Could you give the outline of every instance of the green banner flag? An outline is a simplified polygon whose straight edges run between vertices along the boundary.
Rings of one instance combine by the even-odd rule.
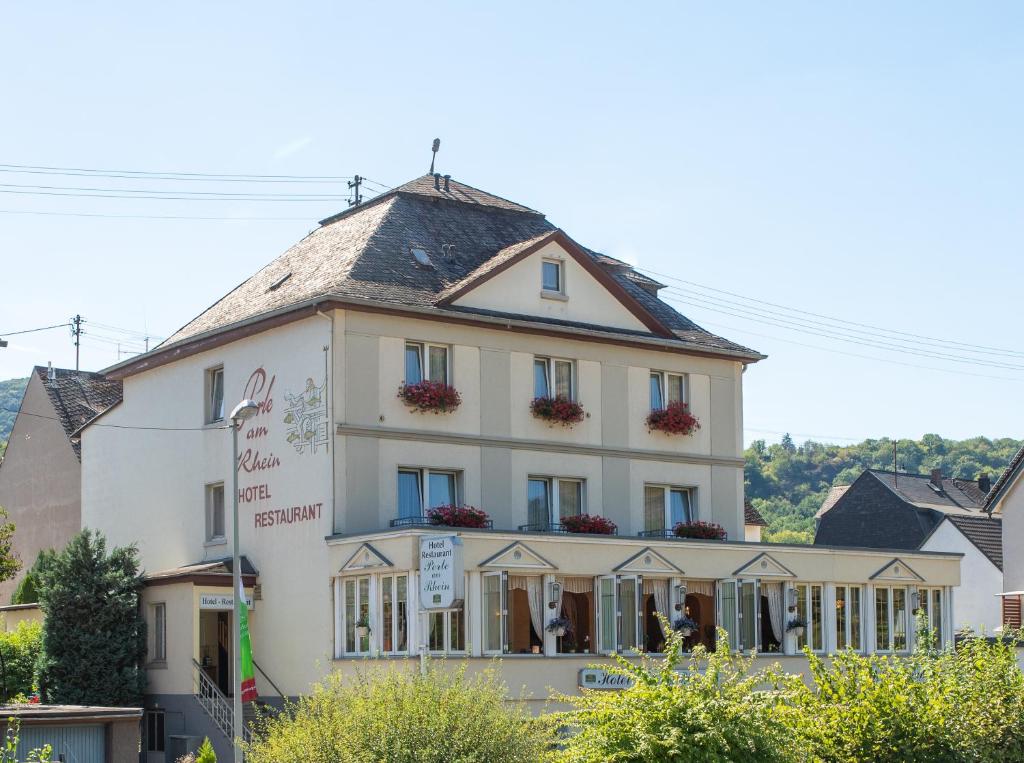
[[[240,636],[241,660],[241,697],[243,702],[250,702],[256,700],[258,695],[256,687],[251,643],[248,619],[248,609],[244,589],[244,584],[240,579],[239,590],[236,594],[239,598]]]

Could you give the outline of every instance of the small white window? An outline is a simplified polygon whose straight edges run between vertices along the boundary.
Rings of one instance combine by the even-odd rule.
[[[670,534],[677,524],[693,522],[696,517],[695,504],[695,492],[694,488],[662,485],[645,485],[644,492],[645,534]]]
[[[337,582],[336,599],[339,631],[338,646],[338,655],[362,655],[369,654],[371,650],[372,619],[370,601],[370,576],[340,578]]]
[[[797,637],[797,648],[801,650],[808,645],[813,652],[824,652],[824,627],[823,586],[819,584],[808,584],[800,583],[795,585],[797,603],[795,616],[806,624],[803,633]]]
[[[836,645],[840,651],[848,648],[858,652],[862,650],[862,638],[861,631],[863,590],[861,586],[853,585],[836,585]]]
[[[561,262],[556,260],[542,260],[542,289],[549,292],[564,293],[563,272],[563,266]]]
[[[450,373],[449,352],[448,346],[427,343],[413,342],[407,342],[405,346],[405,384],[415,384],[425,380],[449,384]]]
[[[534,357],[534,398],[544,398],[553,397],[568,400],[576,400],[575,367],[572,360],[544,357]]]
[[[409,597],[408,574],[403,574],[381,576],[379,580],[380,596],[380,625],[381,651],[390,654],[405,654],[409,652],[408,636],[410,611],[409,606]]]
[[[223,483],[207,484],[205,489],[206,517],[206,538],[207,542],[223,541],[225,537],[225,492]]]
[[[598,651],[602,653],[623,652],[643,648],[643,621],[641,604],[642,580],[639,576],[613,576],[602,576],[598,580],[597,612],[598,634]]]
[[[874,587],[875,627],[875,651],[880,652],[905,652],[908,648],[907,632],[909,619],[907,599],[907,589],[902,587],[880,587]]]
[[[158,662],[165,662],[167,657],[166,652],[166,607],[165,603],[158,603],[153,605],[153,615],[154,647],[151,661]]]
[[[564,517],[577,516],[584,513],[584,480],[576,479],[531,476],[528,480],[528,523],[521,529],[546,530],[559,523]]]
[[[224,370],[222,366],[206,370],[205,382],[206,394],[206,402],[205,419],[206,423],[214,423],[221,422],[225,419],[224,400]]]
[[[661,371],[650,371],[650,407],[652,411],[666,408],[669,404],[677,402],[687,402],[687,375]]]
[[[925,620],[924,624],[929,632],[934,634],[935,646],[941,648],[943,644],[943,628],[942,624],[943,612],[943,591],[939,588],[922,588],[917,589],[917,598],[915,615],[922,614]]]

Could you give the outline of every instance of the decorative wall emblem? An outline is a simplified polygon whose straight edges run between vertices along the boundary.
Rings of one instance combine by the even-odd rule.
[[[299,454],[312,454],[327,448],[329,437],[328,418],[326,400],[326,381],[318,386],[312,378],[307,378],[305,390],[298,394],[284,393],[286,407],[283,421],[286,425],[287,440]]]

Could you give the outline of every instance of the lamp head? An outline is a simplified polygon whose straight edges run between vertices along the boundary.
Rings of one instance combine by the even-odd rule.
[[[230,415],[230,419],[237,424],[253,417],[258,412],[259,408],[258,404],[253,400],[249,399],[245,399],[235,406]]]

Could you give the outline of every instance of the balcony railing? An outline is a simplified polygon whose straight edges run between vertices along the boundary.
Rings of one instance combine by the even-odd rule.
[[[389,526],[393,528],[402,527],[449,527],[449,525],[444,525],[434,521],[430,516],[420,516],[402,517],[390,520]],[[493,529],[493,521],[489,519],[484,521],[482,529]]]
[[[618,535],[618,531],[615,530],[610,533],[575,533],[567,528],[561,523],[536,523],[519,525],[518,530],[522,532],[541,532],[565,534],[585,534]]]
[[[637,533],[637,537],[677,539],[683,540],[692,539],[702,539],[700,538],[692,538],[677,536],[673,529],[666,529],[643,530]],[[728,540],[728,532],[723,537],[717,540]]]

